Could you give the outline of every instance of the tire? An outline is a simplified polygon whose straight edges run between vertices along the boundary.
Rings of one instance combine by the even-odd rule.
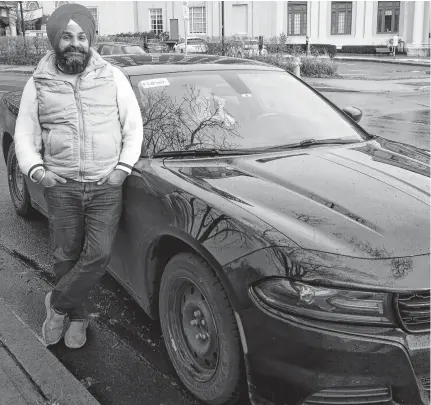
[[[210,405],[231,405],[237,403],[243,392],[243,360],[240,338],[234,314],[226,293],[214,271],[205,260],[191,253],[180,253],[172,258],[168,263],[162,276],[160,289],[159,312],[164,340],[171,361],[181,381],[194,396]]]
[[[9,191],[11,199],[17,214],[25,218],[30,218],[34,215],[35,211],[31,204],[31,198],[22,173],[19,167],[15,152],[15,145],[13,142],[9,149],[7,157],[7,172]]]

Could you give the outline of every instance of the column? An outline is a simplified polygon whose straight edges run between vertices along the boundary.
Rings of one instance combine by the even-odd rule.
[[[415,1],[414,13],[413,32],[412,43],[408,47],[408,56],[425,56],[426,52],[426,47],[423,43],[424,14],[425,8],[425,1]]]
[[[13,37],[17,36],[16,21],[15,17],[14,19],[14,13],[10,11],[12,10],[9,8],[7,8],[8,17],[9,23],[10,33]]]
[[[319,9],[319,22],[318,26],[319,32],[318,31],[319,42],[322,43],[327,43],[328,29],[327,21],[328,19],[328,2],[323,1],[319,1],[318,5]],[[330,2],[329,5],[330,7]]]
[[[277,1],[276,8],[276,31],[275,35],[278,36],[285,31],[284,28],[284,13],[285,15],[284,8],[284,2],[282,1]]]

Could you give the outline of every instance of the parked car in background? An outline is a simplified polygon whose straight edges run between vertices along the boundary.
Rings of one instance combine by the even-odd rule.
[[[144,43],[144,47],[147,52],[152,53],[165,53],[169,52],[169,48],[167,44],[159,39],[152,38],[154,39],[148,39],[146,43]]]
[[[97,43],[91,46],[91,48],[98,52],[100,55],[105,56],[130,54],[145,54],[146,52],[140,45],[127,43],[105,42],[107,43]]]
[[[203,39],[199,37],[188,37],[187,40],[187,52],[190,53],[208,53],[208,47],[204,39]],[[186,44],[185,43],[185,38],[181,38],[179,42],[174,47],[174,51],[177,53],[184,53],[185,51]]]
[[[429,405],[430,375],[430,155],[417,148],[369,134],[358,124],[363,112],[352,107],[341,110],[300,79],[281,69],[252,60],[205,55],[150,54],[104,57],[124,69],[140,104],[144,126],[144,140],[140,158],[123,185],[123,210],[108,269],[151,318],[160,320],[166,348],[177,374],[189,391],[209,405],[245,404],[249,393],[253,404],[300,405],[334,404],[377,405]],[[5,93],[0,104],[0,138],[11,199],[17,213],[27,218],[35,209],[47,216],[43,189],[19,171],[13,139],[21,92]],[[62,133],[50,130],[48,148],[62,143]],[[61,104],[56,115],[61,121]]]
[[[228,56],[245,58],[244,57],[260,56],[259,55],[265,56],[269,53],[264,44],[262,50],[259,50],[259,41],[256,39],[245,39],[236,39],[232,42],[229,43]]]

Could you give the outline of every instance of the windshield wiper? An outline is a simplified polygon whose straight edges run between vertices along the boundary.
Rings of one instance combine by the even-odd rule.
[[[327,139],[321,140],[309,139],[296,143],[280,145],[268,148],[265,148],[265,150],[280,150],[300,148],[304,148],[317,145],[334,144],[343,144],[358,143],[362,142],[361,140],[351,139],[345,139],[336,138],[332,139]]]
[[[216,156],[239,155],[243,155],[255,153],[255,152],[251,150],[241,149],[229,149],[207,148],[202,148],[198,149],[174,151],[159,152],[154,154],[153,157],[187,157],[191,156],[196,157],[209,157]]]

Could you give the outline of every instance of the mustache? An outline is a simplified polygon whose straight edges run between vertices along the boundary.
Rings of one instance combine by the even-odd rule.
[[[68,47],[62,52],[63,54],[70,53],[80,53],[84,55],[87,55],[88,51],[87,53],[82,47],[77,47],[72,45]]]

